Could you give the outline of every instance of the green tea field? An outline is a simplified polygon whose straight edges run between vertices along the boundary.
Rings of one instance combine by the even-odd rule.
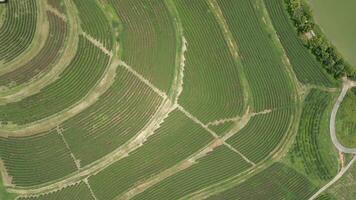
[[[353,200],[355,194],[352,189],[356,184],[355,174],[356,146],[356,75],[349,68],[356,50],[350,47],[352,37],[343,35],[329,36],[326,25],[320,20],[320,27],[325,27],[326,36],[314,35],[313,16],[307,10],[307,0],[6,0],[0,1],[0,200],[124,200],[133,199],[156,200],[211,200]],[[353,33],[351,22],[338,23],[330,21],[332,29]],[[337,39],[347,38],[349,47],[338,46]],[[316,10],[315,22],[325,17]]]

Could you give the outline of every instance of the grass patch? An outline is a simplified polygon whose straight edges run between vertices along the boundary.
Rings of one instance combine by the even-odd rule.
[[[11,200],[15,199],[17,195],[12,193],[7,192],[4,185],[3,186],[3,181],[1,176],[1,172],[0,175],[0,199],[3,200]]]
[[[341,104],[336,117],[336,131],[337,137],[342,144],[348,147],[356,147],[356,88],[352,88],[346,95],[346,96]]]

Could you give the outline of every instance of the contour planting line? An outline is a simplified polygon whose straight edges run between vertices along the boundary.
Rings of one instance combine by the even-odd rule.
[[[66,147],[66,148],[69,152],[78,170],[80,169],[80,160],[76,158],[74,154],[72,153],[71,149],[64,136],[63,135],[63,129],[58,126],[57,125],[56,130],[57,134],[59,134],[62,140]]]
[[[98,200],[97,199],[89,183],[87,178],[86,178],[82,181],[85,183],[89,190],[91,195],[94,199],[94,200]]]
[[[192,154],[192,155],[173,166],[149,178],[144,181],[141,181],[133,187],[124,192],[116,197],[115,199],[118,200],[123,200],[130,199],[140,193],[151,187],[156,184],[169,177],[192,166],[193,164],[197,163],[197,160],[204,157],[209,153],[213,151],[213,149],[223,144],[222,143],[219,139],[214,139],[213,141],[201,149],[197,152]]]
[[[206,131],[211,133],[214,137],[213,141],[193,154],[172,167],[169,168],[149,178],[144,181],[141,181],[133,187],[124,192],[114,199],[121,200],[126,199],[130,199],[136,195],[142,192],[163,180],[173,175],[190,167],[198,162],[198,160],[206,156],[216,148],[222,145],[226,145],[231,150],[237,153],[244,159],[251,164],[252,168],[257,166],[245,156],[235,149],[230,147],[225,141],[231,137],[235,134],[245,126],[249,120],[251,116],[249,112],[249,108],[248,106],[246,112],[240,121],[236,123],[236,124],[229,134],[226,134],[224,137],[220,138],[211,130],[209,128],[188,112],[182,107],[180,105],[176,104],[178,108],[182,112],[193,121],[203,127]]]
[[[175,3],[170,0],[166,0],[168,1],[164,1],[164,3],[170,14],[175,25],[176,39],[177,44],[176,45],[176,49],[175,68],[173,80],[171,87],[168,94],[169,98],[175,103],[179,103],[178,102],[179,97],[183,90],[184,77],[185,61],[186,61],[185,54],[186,50],[187,52],[188,43],[183,33],[183,27],[177,10],[174,4]]]
[[[294,121],[292,119],[286,135],[284,138],[271,154],[261,161],[254,167],[246,171],[216,183],[206,187],[206,188],[199,190],[187,195],[180,199],[205,199],[215,194],[219,193],[235,186],[247,180],[251,177],[267,168],[277,161],[281,159],[289,150],[293,142],[293,137],[297,134],[299,121]],[[222,140],[225,141],[231,137],[239,132],[247,124],[251,117],[251,113],[250,115],[248,111],[243,115],[242,120],[238,121],[234,128],[222,137]],[[297,113],[292,116],[299,116],[300,118],[301,112],[301,103],[298,103]],[[272,160],[269,158],[272,154]],[[240,125],[237,124],[240,123]]]
[[[141,80],[144,83],[148,86],[156,93],[163,98],[167,98],[167,94],[165,93],[155,86],[148,80],[142,75],[136,71],[130,66],[125,63],[124,61],[120,60],[119,63],[119,65],[124,67],[125,68],[135,76]]]
[[[46,13],[44,8],[46,4],[46,1],[35,1],[38,2],[36,12],[37,10],[37,16],[36,29],[41,31],[36,31],[33,39],[27,49],[15,59],[11,61],[4,64],[0,59],[0,75],[2,75],[10,72],[13,71],[24,64],[28,62],[28,60],[38,54],[43,47],[47,38],[49,34],[49,22],[48,22]]]
[[[35,198],[39,197],[43,195],[48,195],[48,194],[60,191],[63,189],[65,189],[65,188],[73,186],[80,183],[82,181],[78,181],[76,182],[75,182],[71,184],[65,185],[62,187],[52,191],[42,192],[44,193],[30,194],[19,195],[14,199],[16,200],[20,198]]]
[[[292,64],[291,64],[288,56],[287,55],[286,50],[282,44],[275,28],[273,25],[272,21],[267,9],[264,1],[262,0],[258,0],[257,3],[259,3],[257,7],[258,10],[259,8],[262,12],[262,21],[263,21],[265,25],[264,27],[267,32],[270,33],[271,38],[279,53],[281,57],[282,62],[285,66],[286,72],[289,77],[292,84],[293,89],[297,92],[295,93],[298,94],[302,93],[303,87],[304,86],[298,79],[294,71]]]
[[[208,132],[216,139],[220,139],[220,137],[206,125],[201,122],[198,118],[194,116],[182,107],[183,106],[178,105],[178,109],[183,112],[186,116],[196,123],[198,124]],[[225,142],[229,137],[233,136],[236,132],[232,133],[234,134],[228,134],[227,136],[223,137],[222,138],[223,144],[229,148],[230,149],[237,153],[247,162],[255,166],[256,164],[250,160],[240,152],[236,149],[232,147],[228,144]],[[248,108],[247,110],[249,110]]]
[[[165,118],[167,118],[169,113],[173,111],[176,107],[166,98],[162,103],[145,127],[132,138],[124,144],[112,152],[104,156],[90,164],[81,168],[77,171],[70,174],[62,179],[31,187],[17,187],[15,186],[6,188],[8,191],[22,195],[26,195],[42,193],[52,191],[82,180],[90,176],[98,173],[103,170],[110,165],[123,158],[129,156],[129,153],[137,149],[143,145],[147,138],[154,134],[155,130],[158,129],[163,122]]]
[[[179,96],[180,96],[183,91],[184,78],[185,60],[186,62],[185,53],[187,50],[188,44],[186,39],[183,35],[182,37],[182,45],[181,49],[179,66],[179,70],[176,77],[174,77],[174,81],[172,85],[173,94],[174,102],[177,103],[178,103]]]
[[[165,179],[178,173],[190,167],[199,162],[198,160],[206,156],[216,148],[222,145],[226,145],[225,141],[236,133],[242,128],[243,124],[239,124],[234,129],[238,131],[231,134],[228,134],[228,136],[220,138],[218,137],[214,137],[213,141],[188,157],[177,164],[143,181],[138,182],[135,186],[129,189],[122,194],[121,194],[116,198],[114,199],[118,200],[123,200],[130,199],[135,196]],[[253,169],[257,166],[235,149],[230,149],[242,156],[242,158],[246,158],[248,163],[250,163],[252,167],[249,169]],[[247,120],[242,120],[245,125],[248,123],[244,121],[248,121],[250,115],[248,113],[249,107],[246,113],[243,118],[247,118]],[[179,105],[178,108],[180,108],[183,113],[184,111]],[[194,122],[194,117],[190,117]],[[203,123],[195,122],[201,125]],[[186,114],[190,114],[186,112]]]
[[[62,19],[63,21],[67,22],[67,20],[66,15],[60,12],[55,8],[48,4],[47,3],[46,10],[47,10],[54,14],[58,17]]]
[[[8,128],[9,127],[3,127],[0,131],[0,136],[5,137],[11,136],[15,137],[19,137],[32,135],[49,130],[57,126],[72,117],[84,110],[95,103],[99,98],[103,94],[110,88],[115,79],[116,75],[116,70],[119,64],[119,60],[114,57],[104,73],[101,79],[89,92],[83,99],[74,104],[68,108],[61,111],[55,114],[40,120],[24,125],[12,127]]]
[[[11,94],[5,93],[1,93],[0,104],[4,104],[12,102],[16,102],[21,100],[27,97],[35,94],[40,92],[42,88],[54,82],[60,78],[60,75],[66,68],[70,63],[74,57],[77,51],[78,47],[79,35],[79,31],[80,27],[79,26],[77,17],[75,14],[76,12],[73,6],[71,1],[65,0],[65,4],[67,8],[67,12],[69,16],[68,21],[68,34],[66,43],[66,47],[62,50],[63,53],[57,62],[53,66],[49,72],[39,79],[35,81],[27,83],[22,85],[26,87],[22,87],[16,90],[17,89],[11,90]]]
[[[235,59],[239,59],[238,48],[235,42],[234,41],[233,36],[225,19],[223,13],[218,4],[216,1],[217,0],[208,0],[208,3],[210,8],[215,16],[215,17],[223,32],[224,38],[232,55],[234,58]]]
[[[249,104],[250,98],[249,99],[251,93],[248,81],[245,74],[243,65],[240,58],[238,53],[239,51],[236,40],[235,40],[227,22],[219,5],[216,0],[208,0],[208,5],[219,25],[223,33],[223,37],[229,49],[231,56],[232,56],[239,71],[239,80],[242,86],[242,91],[244,99],[244,110],[247,109],[247,108]]]
[[[201,122],[198,118],[194,116],[186,110],[180,105],[178,105],[178,109],[181,111],[189,118],[194,122],[198,124],[208,132],[215,138],[219,138],[219,136],[206,125]]]
[[[87,33],[83,31],[81,34],[89,41],[97,47],[103,52],[111,58],[113,55],[112,51],[108,50],[101,42],[91,36]]]

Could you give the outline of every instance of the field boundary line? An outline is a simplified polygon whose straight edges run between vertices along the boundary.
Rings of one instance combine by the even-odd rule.
[[[48,4],[46,6],[46,10],[54,14],[58,17],[62,19],[63,21],[67,22],[67,20],[66,15],[60,12],[55,8]]]
[[[148,86],[156,93],[160,96],[164,98],[167,98],[167,94],[165,93],[155,86],[148,80],[142,75],[135,70],[130,66],[125,63],[124,61],[120,60],[119,63],[119,65],[125,68],[135,76],[141,80],[144,83]]]
[[[242,86],[243,87],[241,87],[244,99],[244,103],[243,110],[246,110],[249,104],[253,102],[250,102],[250,96],[251,92],[247,78],[244,71],[244,66],[241,61],[240,59],[241,59],[239,55],[239,50],[237,42],[234,38],[229,26],[221,9],[219,5],[216,0],[208,0],[207,2],[210,10],[211,10],[219,26],[219,28],[223,33],[223,37],[229,49],[229,51],[232,57],[235,62],[235,64],[238,69],[239,80]]]
[[[182,107],[183,106],[178,105],[178,109],[181,111],[188,117],[193,121],[198,124],[202,127],[208,132],[215,138],[218,139],[220,139],[220,137],[206,125],[201,122],[198,118],[194,116]],[[255,166],[256,164],[249,159],[244,155],[236,149],[232,147],[232,146],[225,142],[228,138],[232,137],[238,131],[234,131],[225,137],[222,137],[221,139],[224,145],[228,147],[231,150],[238,154],[247,162]],[[265,114],[267,112],[263,111],[262,110],[261,114]],[[253,116],[253,115],[254,114],[250,115]],[[249,110],[248,108],[247,110]]]
[[[352,159],[347,165],[347,166],[340,170],[340,172],[329,182],[317,191],[314,195],[309,198],[309,200],[313,200],[317,198],[317,197],[331,186],[336,182],[345,174],[355,161],[356,159],[356,155],[354,155]]]
[[[89,183],[87,178],[86,178],[84,179],[83,180],[84,184],[85,183],[89,190],[91,195],[94,199],[95,200],[97,200],[97,196],[96,198],[95,194],[92,189]]]
[[[177,73],[177,75],[174,79],[172,86],[173,93],[172,95],[174,103],[178,104],[178,101],[179,97],[183,91],[184,79],[185,61],[186,61],[185,54],[185,53],[188,49],[188,43],[185,37],[183,36],[182,35],[181,41],[182,45],[180,55],[179,65],[179,69]]]
[[[253,167],[256,166],[256,162],[255,164],[254,162],[250,160],[239,151],[233,147],[229,144],[224,141],[224,145],[228,147],[228,148],[236,153],[242,157],[246,162],[250,163]]]
[[[229,122],[235,122],[241,119],[241,117],[239,116],[235,116],[237,117],[228,118],[220,119],[208,122],[207,124],[206,122],[206,126],[215,126]]]
[[[70,154],[78,170],[81,168],[80,165],[80,160],[77,159],[73,152],[72,152],[70,147],[65,138],[63,134],[63,129],[58,126],[57,125],[56,130],[57,134],[60,135],[61,138],[63,142]]]
[[[83,31],[82,32],[81,34],[85,37],[83,38],[85,38],[98,48],[104,53],[110,57],[111,59],[113,55],[112,51],[108,50],[101,42],[87,33]]]
[[[230,53],[231,53],[235,60],[239,58],[238,49],[238,48],[235,42],[234,41],[232,34],[226,21],[222,11],[221,11],[220,7],[216,1],[214,0],[208,0],[208,3],[210,8],[214,14],[217,21],[224,34],[224,38],[229,48]]]
[[[215,138],[219,138],[219,136],[206,125],[200,121],[197,117],[194,116],[186,110],[180,105],[178,105],[178,109],[182,112],[189,118],[194,122],[198,124],[208,132]]]

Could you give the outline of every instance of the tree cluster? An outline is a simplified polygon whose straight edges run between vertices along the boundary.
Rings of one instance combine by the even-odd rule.
[[[356,79],[356,73],[344,60],[332,45],[328,41],[323,35],[320,30],[316,25],[313,20],[311,11],[307,4],[302,0],[285,0],[287,5],[287,9],[294,24],[299,34],[303,39],[305,46],[310,49],[312,53],[316,56],[317,60],[322,63],[323,67],[332,75],[337,78],[345,75],[351,78]]]

